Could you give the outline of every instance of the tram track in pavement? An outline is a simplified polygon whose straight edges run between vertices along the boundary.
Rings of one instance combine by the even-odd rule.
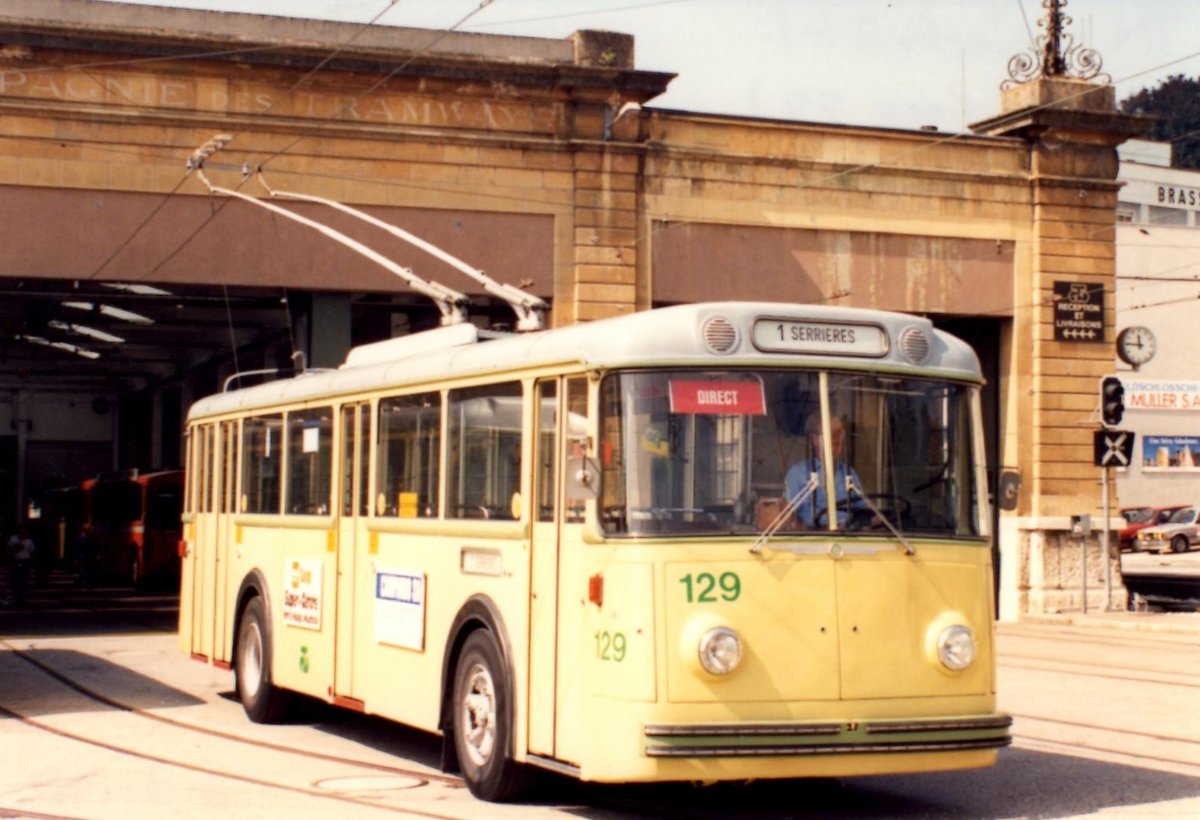
[[[1188,721],[1171,720],[1171,709],[1194,701],[1194,690],[1200,689],[1200,661],[1194,633],[1157,631],[1088,625],[1006,624],[997,629],[997,673],[1023,674],[1026,692],[1017,694],[1021,708],[1012,709],[1014,746],[1041,752],[1103,758],[1136,766],[1170,770],[1193,777],[1200,775],[1200,740],[1193,735]],[[1111,695],[1104,701],[1090,694],[1101,681],[1112,682]],[[1030,687],[1061,693],[1062,700],[1035,697]],[[1171,704],[1160,709],[1149,704]]]
[[[110,739],[73,731],[0,705],[0,717],[15,720],[28,728],[66,740],[146,762],[271,790],[319,798],[331,806],[341,803],[397,814],[439,820],[461,820],[465,817],[485,816],[521,816],[526,809],[546,809],[561,805],[568,814],[571,807],[611,811],[617,816],[653,816],[669,820],[715,820],[730,816],[725,810],[710,810],[689,801],[677,802],[662,797],[664,790],[670,795],[689,788],[682,784],[632,789],[637,795],[630,797],[630,787],[596,784],[583,784],[548,774],[545,792],[528,795],[533,803],[504,805],[471,803],[464,812],[438,812],[401,802],[400,790],[388,801],[325,790],[317,785],[299,786],[191,762],[168,754],[140,750]],[[170,718],[99,693],[73,677],[53,668],[1,638],[0,647],[79,696],[106,709],[148,720],[169,727],[250,747],[363,770],[371,774],[411,779],[402,791],[408,793],[429,786],[465,789],[461,778],[426,771],[291,747]],[[49,820],[78,820],[70,815],[42,814],[0,807],[0,820],[6,817],[43,817]],[[346,774],[326,781],[349,779]]]
[[[463,814],[429,810],[395,799],[397,795],[432,786],[457,790],[463,787],[461,779],[434,772],[397,766],[275,743],[178,720],[127,704],[97,692],[72,677],[50,667],[0,638],[0,645],[12,655],[92,704],[160,725],[170,732],[183,732],[286,757],[282,767],[286,770],[297,768],[286,760],[302,759],[335,766],[329,777],[320,777],[304,785],[189,760],[185,754],[162,753],[119,740],[121,736],[131,734],[128,726],[88,732],[66,728],[50,720],[34,717],[0,704],[0,717],[14,720],[31,729],[63,739],[146,762],[271,790],[287,792],[334,803],[348,804],[409,816],[453,820]],[[359,783],[359,790],[370,792],[388,792],[393,799],[380,799],[348,793],[353,789],[339,787],[343,783]],[[196,746],[190,742],[159,744],[179,748]],[[257,759],[261,756],[242,754],[230,758]],[[13,816],[29,816],[28,812],[14,810]],[[154,746],[148,740],[143,746]]]
[[[165,727],[264,752],[359,770],[368,784],[372,777],[405,781],[389,801],[331,791],[320,784],[349,779],[345,776],[299,786],[198,764],[153,750],[140,750],[93,732],[91,736],[0,705],[0,717],[15,720],[36,731],[151,763],[271,789],[410,816],[448,819],[479,815],[480,804],[459,802],[468,812],[435,812],[402,801],[402,795],[423,789],[450,789],[465,796],[465,783],[457,776],[287,745],[170,717],[105,694],[77,677],[42,660],[37,654],[60,642],[47,623],[100,617],[106,626],[116,626],[118,636],[129,628],[136,632],[162,635],[174,633],[160,613],[162,596],[139,595],[130,590],[86,590],[59,582],[54,589],[43,588],[43,599],[32,598],[28,611],[12,613],[43,622],[40,628],[23,633],[19,640],[0,637],[0,650],[93,705]],[[624,813],[639,814],[637,806],[608,800],[605,791],[587,788],[590,808],[608,807]],[[558,787],[550,777],[550,793],[567,806],[578,806],[578,783],[564,780]],[[527,807],[550,806],[559,801],[535,793]],[[0,807],[0,818],[34,816],[29,811]],[[384,726],[385,720],[338,712],[338,716]],[[497,806],[488,816],[515,812],[520,816],[520,806]],[[335,709],[312,700],[313,713]],[[698,816],[690,814],[659,813],[663,816]],[[150,610],[131,602],[140,598]],[[46,813],[47,818],[68,817]]]
[[[1128,740],[1173,746],[1178,751],[1187,750],[1200,753],[1200,741],[1192,738],[1126,729],[1119,729],[1097,723],[1089,723],[1013,712],[1014,723],[1013,734],[1015,747],[1036,751],[1069,754],[1075,752],[1108,755],[1115,759],[1132,762],[1136,765],[1149,764],[1182,770],[1192,776],[1200,776],[1200,762],[1194,763],[1176,756],[1144,753],[1128,749]],[[1043,737],[1032,733],[1025,728],[1031,723],[1057,729],[1089,732],[1113,740],[1111,744]]]
[[[56,683],[90,705],[81,710],[94,711],[97,706],[163,727],[165,732],[179,732],[211,738],[217,744],[229,743],[289,760],[311,761],[317,766],[330,765],[339,776],[297,784],[190,761],[183,755],[166,754],[115,739],[121,734],[129,734],[128,726],[108,736],[102,731],[82,732],[0,703],[0,715],[36,731],[157,765],[167,766],[262,788],[416,817],[453,818],[463,815],[430,810],[395,799],[395,795],[430,788],[459,790],[465,788],[461,778],[421,769],[399,766],[274,742],[170,717],[106,695],[74,676],[37,657],[45,638],[72,621],[87,620],[89,629],[101,623],[121,634],[129,630],[169,635],[174,596],[137,593],[122,589],[89,590],[68,586],[60,578],[56,584],[43,586],[29,597],[26,609],[4,611],[5,632],[21,634],[22,649],[9,639],[0,637],[0,648],[36,674]],[[0,816],[36,816],[24,809],[9,809],[0,805]],[[348,792],[357,790],[366,793],[388,793],[393,799],[376,799]],[[173,744],[178,748],[198,745],[186,742]],[[344,783],[357,783],[359,788],[341,788]],[[284,770],[300,767],[285,764]]]
[[[1182,647],[1193,648],[1196,644],[1196,636],[1188,634],[1158,633],[1135,631],[1117,635],[1088,628],[1055,628],[1003,625],[998,631],[997,667],[1083,676],[1135,683],[1193,688],[1200,688],[1200,664],[1194,664],[1195,670],[1164,667],[1176,663],[1173,651]],[[1094,647],[1097,651],[1087,659],[1065,658],[1059,648],[1065,640],[1074,648],[1083,646]],[[1160,651],[1168,654],[1165,659],[1153,665],[1146,664],[1149,654]],[[1127,653],[1126,658],[1113,658],[1114,653]]]
[[[1200,688],[1200,678],[1182,673],[1158,673],[1160,677],[1151,677],[1144,673],[1132,671],[1128,674],[1117,674],[1123,667],[1112,665],[1102,665],[1066,662],[1037,656],[1023,656],[1009,655],[1006,659],[998,663],[999,667],[1006,668],[1076,675],[1135,683],[1152,684],[1190,688]],[[1115,671],[1109,672],[1096,672],[1095,669],[1110,669]],[[1028,662],[1014,662],[1014,659]]]
[[[0,648],[72,693],[111,712],[125,714],[175,730],[180,730],[251,748],[364,771],[368,784],[372,776],[405,780],[401,787],[393,787],[391,799],[377,799],[329,790],[320,784],[351,780],[354,776],[343,771],[339,776],[323,778],[308,785],[296,785],[198,763],[165,753],[136,748],[116,740],[120,733],[113,731],[108,735],[75,731],[0,705],[0,717],[17,721],[28,728],[71,742],[85,744],[96,749],[149,763],[245,784],[249,786],[317,798],[331,805],[342,803],[406,816],[451,820],[480,816],[523,816],[527,810],[551,810],[561,806],[566,814],[574,809],[612,811],[614,816],[653,816],[671,820],[713,820],[730,816],[726,810],[711,810],[686,800],[681,804],[662,797],[664,790],[670,795],[689,788],[686,784],[657,785],[639,789],[611,785],[579,783],[570,779],[544,774],[545,791],[535,790],[528,796],[531,803],[506,805],[462,803],[463,811],[434,811],[403,801],[405,796],[428,787],[466,790],[460,777],[284,745],[176,719],[111,698],[0,637]],[[0,820],[6,817],[42,817],[54,820],[77,820],[69,815],[39,814],[0,806]]]
[[[122,702],[99,693],[67,675],[38,660],[26,652],[11,645],[7,640],[0,638],[0,645],[17,657],[69,688],[92,701],[118,711],[126,712],[150,720],[174,727],[259,748],[299,755],[318,760],[347,764],[397,775],[417,777],[426,781],[443,783],[460,787],[464,785],[462,779],[454,776],[438,774],[326,754],[309,750],[299,750],[284,745],[247,737],[175,719]],[[1,705],[0,710],[13,715]]]
[[[306,796],[385,810],[401,814],[444,820],[456,820],[460,815],[433,812],[321,790],[317,788],[304,788],[189,763],[178,759],[136,751],[120,744],[110,743],[67,731],[17,713],[0,705],[0,715],[20,721],[23,725],[72,741],[86,744],[108,751],[137,758],[145,761],[187,770],[192,772],[236,781],[250,785],[301,794]],[[39,816],[14,812],[13,817]],[[428,782],[421,782],[416,786],[423,786]]]

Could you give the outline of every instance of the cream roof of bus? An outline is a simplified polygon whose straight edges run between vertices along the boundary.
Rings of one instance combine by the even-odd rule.
[[[472,326],[453,326],[354,349],[343,366],[336,371],[312,371],[300,376],[198,399],[189,412],[191,419],[331,397],[337,395],[436,382],[449,377],[463,377],[524,370],[533,367],[574,364],[590,369],[651,365],[772,366],[803,363],[815,367],[884,369],[911,371],[912,366],[901,353],[897,340],[906,327],[922,330],[929,342],[929,354],[921,368],[926,374],[961,380],[981,382],[979,363],[971,347],[957,338],[933,328],[926,318],[884,311],[766,302],[726,302],[682,305],[537,332],[507,335],[484,342]],[[885,328],[890,348],[884,356],[867,359],[839,356],[762,352],[750,340],[753,323],[761,318],[828,323],[873,324]],[[707,347],[701,330],[706,321],[721,316],[737,331],[736,345],[726,354],[713,354]]]

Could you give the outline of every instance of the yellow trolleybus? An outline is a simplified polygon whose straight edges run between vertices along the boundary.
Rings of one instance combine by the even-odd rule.
[[[1010,718],[995,711],[991,546],[979,404],[980,370],[971,349],[921,318],[886,312],[768,303],[713,303],[673,307],[537,333],[492,334],[463,323],[354,349],[340,368],[217,394],[190,409],[180,643],[191,656],[235,670],[238,695],[252,721],[277,720],[295,692],[442,734],[447,769],[461,771],[472,793],[494,801],[514,798],[537,766],[588,781],[713,781],[931,771],[987,766],[1009,739]]]

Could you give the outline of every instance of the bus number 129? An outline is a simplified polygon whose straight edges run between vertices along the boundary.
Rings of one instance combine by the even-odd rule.
[[[687,602],[714,603],[720,600],[731,602],[737,600],[741,592],[741,585],[739,576],[733,572],[725,572],[720,574],[719,578],[708,572],[704,572],[694,576],[688,574],[679,579],[686,589]]]
[[[595,632],[597,659],[604,661],[620,662],[624,660],[627,648],[626,636],[620,632],[611,633],[605,630]]]

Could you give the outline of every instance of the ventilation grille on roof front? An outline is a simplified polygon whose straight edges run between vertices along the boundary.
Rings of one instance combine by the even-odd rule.
[[[708,318],[702,325],[702,334],[705,344],[711,352],[719,354],[729,353],[737,346],[739,337],[738,331],[732,323],[724,317],[717,316]]]
[[[904,356],[911,362],[915,364],[923,364],[929,356],[931,348],[929,338],[921,328],[910,327],[901,332],[899,340],[899,346]]]

